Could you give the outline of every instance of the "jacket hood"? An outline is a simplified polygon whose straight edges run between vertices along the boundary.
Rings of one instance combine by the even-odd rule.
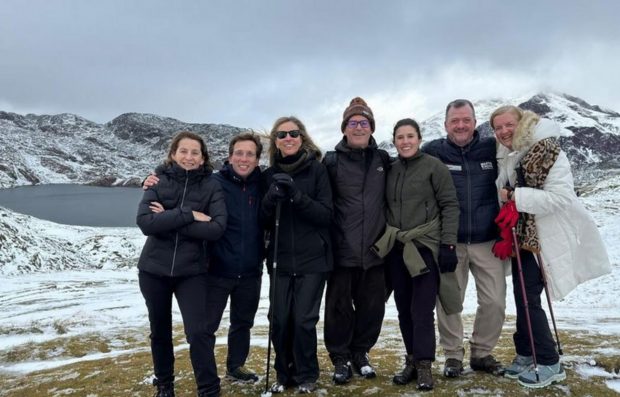
[[[569,135],[570,134],[566,129],[562,129],[556,122],[545,118],[541,118],[533,112],[525,111],[523,117],[520,121],[518,126],[514,134],[512,148],[513,151],[520,151],[527,150],[536,143],[544,139]]]

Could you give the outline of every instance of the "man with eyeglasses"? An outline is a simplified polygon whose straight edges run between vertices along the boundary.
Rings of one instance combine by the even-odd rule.
[[[433,140],[422,147],[422,151],[439,158],[450,170],[457,192],[460,210],[457,251],[458,261],[455,273],[460,287],[461,299],[464,300],[469,271],[474,276],[478,304],[472,334],[470,338],[470,365],[473,370],[502,375],[503,367],[491,354],[498,341],[505,320],[506,272],[504,263],[494,256],[491,250],[497,236],[497,228],[494,220],[499,211],[495,181],[497,177],[496,143],[494,138],[482,138],[475,129],[476,121],[473,104],[469,100],[459,99],[447,104],[444,124],[448,137]],[[447,315],[438,300],[437,307],[438,328],[445,357],[444,377],[458,377],[462,374],[464,353],[463,340],[464,334],[461,313]]]
[[[259,222],[260,196],[259,191],[260,169],[258,165],[262,149],[262,144],[257,134],[247,132],[234,136],[229,145],[229,155],[228,160],[214,177],[219,181],[224,191],[226,206],[230,209],[226,229],[222,237],[211,245],[207,279],[207,330],[214,346],[215,342],[215,333],[219,327],[227,303],[230,298],[227,362],[226,360],[227,375],[231,380],[245,382],[257,382],[258,376],[244,366],[249,353],[250,341],[250,331],[253,325],[260,298],[262,267],[264,257],[263,230]],[[144,183],[145,188],[157,184],[158,178],[151,174]],[[215,356],[203,357],[215,367]]]
[[[324,329],[325,344],[335,369],[333,379],[336,384],[344,384],[350,381],[353,369],[364,378],[373,378],[377,375],[368,360],[368,353],[378,339],[385,310],[385,281],[383,261],[369,249],[383,232],[385,227],[384,197],[386,170],[389,160],[387,152],[379,149],[372,135],[375,129],[375,120],[371,110],[362,98],[356,97],[344,111],[341,127],[344,136],[333,151],[327,153],[323,161],[329,172],[334,200],[334,220],[332,226],[332,237],[334,245],[334,269],[327,283]]]

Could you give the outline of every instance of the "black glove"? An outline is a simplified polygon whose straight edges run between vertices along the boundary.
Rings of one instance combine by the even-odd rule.
[[[296,185],[294,181],[290,175],[283,173],[277,173],[272,176],[274,183],[277,183],[279,187],[286,189],[288,195],[294,202],[298,201],[301,197],[302,193],[301,192]]]
[[[264,197],[264,201],[271,203],[275,205],[279,201],[284,200],[288,195],[286,189],[280,186],[274,181],[270,186],[267,192]]]
[[[458,261],[456,251],[456,247],[453,245],[444,244],[440,244],[438,260],[439,264],[439,268],[441,273],[454,272],[456,268]]]

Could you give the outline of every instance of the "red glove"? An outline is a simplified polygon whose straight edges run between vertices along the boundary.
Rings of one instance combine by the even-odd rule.
[[[513,238],[512,229],[510,228],[504,228],[500,229],[500,238],[507,241],[513,242]]]
[[[495,219],[495,223],[502,229],[509,229],[513,227],[517,224],[519,216],[514,200],[509,200],[504,204],[500,210],[498,215]]]
[[[503,239],[498,241],[493,245],[492,250],[493,254],[497,257],[502,260],[509,258],[512,254],[512,243],[510,239],[506,240],[507,239]]]

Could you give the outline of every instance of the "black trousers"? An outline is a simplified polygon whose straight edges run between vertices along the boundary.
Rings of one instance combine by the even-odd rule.
[[[206,298],[207,286],[205,274],[183,277],[171,277],[161,276],[139,271],[139,286],[149,312],[151,349],[154,367],[155,377],[162,383],[172,382],[174,378],[174,356],[172,338],[172,297],[175,296],[182,316],[186,338],[190,346],[190,355],[198,392],[214,392],[219,391],[220,385],[213,353],[214,345],[214,339],[209,338],[207,331],[207,321]]]
[[[520,250],[526,296],[527,298],[537,363],[543,365],[551,365],[559,362],[559,355],[556,348],[556,344],[553,339],[546,315],[541,303],[541,295],[544,288],[544,284],[540,270],[533,254],[525,250]],[[516,329],[513,338],[517,354],[530,357],[532,354],[527,324],[526,313],[518,270],[516,258],[512,258],[512,267],[513,288],[517,312]]]
[[[380,333],[385,310],[385,277],[384,266],[376,266],[365,270],[361,268],[350,268],[336,266],[327,283],[326,301],[324,327],[324,342],[333,362],[342,359],[349,359],[353,353],[367,353],[375,345]]]
[[[321,302],[326,280],[326,273],[313,273],[295,276],[278,274],[274,284],[274,276],[271,274],[271,281],[272,339],[275,355],[275,366],[278,382],[286,385],[299,384],[317,381],[319,376],[319,368],[317,356],[317,341],[316,326],[318,322]]]
[[[261,276],[242,278],[229,278],[207,275],[207,331],[210,337],[215,339],[215,334],[218,329],[229,298],[230,296],[230,304],[229,313],[230,325],[228,333],[228,349],[226,367],[229,372],[244,365],[249,354],[250,340],[250,333],[258,307],[260,298]]]
[[[419,248],[419,252],[430,271],[426,273],[412,278],[406,267],[403,258],[403,249],[393,248],[388,257],[388,262],[390,278],[394,291],[394,297],[398,312],[399,324],[407,354],[413,355],[414,360],[435,360],[436,341],[435,336],[434,313],[439,284],[439,271],[431,252],[428,248]]]

